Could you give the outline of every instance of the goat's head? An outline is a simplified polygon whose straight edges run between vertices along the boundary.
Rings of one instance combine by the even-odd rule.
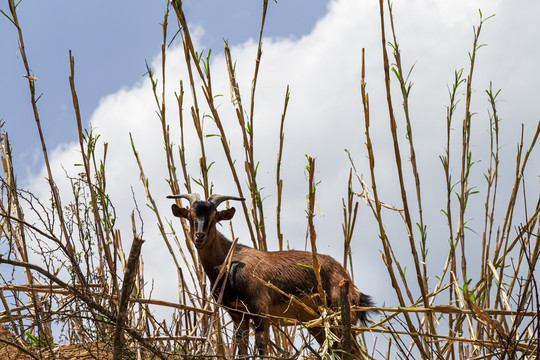
[[[224,210],[218,211],[217,208],[220,203],[229,200],[237,200],[241,201],[245,200],[244,198],[213,194],[206,200],[200,200],[200,194],[183,194],[168,196],[168,198],[184,198],[190,201],[190,208],[182,208],[173,203],[172,207],[172,211],[175,216],[189,220],[191,232],[191,238],[197,249],[201,249],[205,247],[210,240],[214,238],[215,226],[217,222],[224,220],[231,220],[235,213],[235,207]]]

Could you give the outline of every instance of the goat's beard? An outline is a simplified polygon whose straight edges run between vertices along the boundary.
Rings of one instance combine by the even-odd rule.
[[[206,245],[206,241],[199,243],[195,242],[194,240],[193,242],[194,244],[197,249],[201,249],[205,247]]]

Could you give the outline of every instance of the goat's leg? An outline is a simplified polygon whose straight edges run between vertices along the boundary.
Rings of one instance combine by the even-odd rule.
[[[249,318],[243,314],[235,313],[230,313],[231,317],[234,323],[235,339],[237,350],[237,355],[248,355],[249,335]]]
[[[309,333],[316,339],[320,346],[322,346],[324,343],[326,339],[325,332],[323,328],[321,327],[309,327],[308,330]]]
[[[255,344],[257,352],[259,356],[263,356],[267,354],[267,348],[269,340],[269,324],[267,320],[261,317],[254,317],[255,333]]]

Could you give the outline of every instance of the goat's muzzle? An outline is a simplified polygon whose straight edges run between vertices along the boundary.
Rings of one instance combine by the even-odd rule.
[[[193,241],[197,249],[202,249],[206,244],[206,234],[203,232],[197,232],[194,237]]]

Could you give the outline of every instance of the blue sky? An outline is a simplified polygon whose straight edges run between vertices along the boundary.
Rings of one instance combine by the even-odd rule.
[[[268,225],[275,221],[275,163],[279,125],[286,86],[290,84],[291,96],[286,123],[282,173],[285,181],[282,227],[290,248],[304,249],[306,223],[305,218],[305,153],[317,158],[318,202],[321,213],[316,218],[319,251],[342,259],[342,204],[350,167],[345,148],[351,152],[360,175],[369,180],[360,90],[361,52],[365,47],[367,84],[371,103],[371,119],[380,195],[384,202],[400,206],[383,82],[379,14],[377,1],[335,0],[328,2],[290,0],[270,3],[255,108],[256,157],[261,161],[259,184],[265,188]],[[70,194],[63,171],[77,171],[71,165],[77,162],[76,129],[68,83],[68,50],[72,48],[76,61],[76,84],[84,119],[110,144],[107,157],[109,190],[117,209],[119,227],[129,238],[133,195],[141,205],[146,201],[129,143],[129,132],[133,135],[159,208],[167,212],[170,206],[162,151],[162,141],[149,81],[144,76],[146,58],[155,69],[160,64],[161,26],[165,2],[132,1],[86,2],[22,0],[19,12],[31,66],[38,79],[38,91],[45,93],[39,104],[47,143],[52,152],[51,161],[60,188]],[[518,5],[504,0],[394,1],[395,21],[405,69],[413,67],[410,107],[423,192],[425,221],[428,229],[431,280],[435,282],[448,250],[448,235],[441,209],[445,207],[444,176],[439,157],[444,151],[448,94],[456,69],[468,73],[474,26],[478,24],[479,12],[497,15],[484,24],[479,51],[473,81],[472,153],[475,161],[470,182],[482,192],[485,188],[484,173],[489,163],[489,105],[485,91],[490,85],[501,90],[498,106],[501,123],[501,158],[499,198],[507,202],[515,171],[514,159],[523,123],[525,143],[529,142],[540,118],[540,71],[539,24],[540,2],[524,0]],[[222,38],[229,39],[243,96],[249,95],[256,48],[261,8],[259,1],[185,1],[185,8],[198,49],[215,48],[212,66],[214,93],[225,95],[219,99],[235,158],[244,159],[231,100],[222,52]],[[0,115],[10,133],[16,156],[19,181],[46,199],[47,193],[27,87],[17,49],[15,31],[6,19],[0,22],[2,55],[1,60]],[[357,286],[373,296],[376,304],[396,305],[381,256],[378,228],[368,207],[361,203],[352,247]],[[144,211],[147,242],[143,248],[147,278],[155,278],[155,298],[176,299],[169,280],[159,275],[176,272],[167,250],[161,242],[151,214]],[[235,193],[216,138],[207,140],[208,159],[217,162],[210,173],[217,193]],[[180,48],[175,44],[168,50],[167,101],[172,104],[180,80],[188,81]],[[398,214],[386,212],[385,223],[403,266],[412,269],[405,230]],[[538,147],[533,154],[526,180],[529,207],[535,205],[539,191],[540,164]],[[404,153],[403,162],[410,173],[401,101],[393,78],[394,101]],[[186,128],[189,168],[196,177],[199,145],[192,128]],[[484,194],[470,199],[469,225],[474,228],[482,225]],[[459,150],[464,101],[462,87],[454,125],[452,150]],[[468,233],[471,258],[477,255],[482,231]],[[243,221],[238,215],[233,222],[241,243],[250,244]],[[173,137],[178,140],[177,109],[170,105],[168,116]],[[458,179],[459,153],[454,153],[453,178]],[[525,210],[515,213],[516,224],[525,217]],[[216,131],[211,122],[207,122],[207,134]],[[412,176],[407,177],[410,191],[414,191]],[[496,217],[503,215],[504,205]]]
[[[166,1],[101,1],[84,2],[65,0],[42,1],[24,0],[19,4],[18,12],[31,69],[39,80],[36,84],[38,92],[44,93],[38,104],[48,147],[53,148],[60,144],[76,139],[76,126],[68,80],[69,72],[69,49],[76,59],[76,82],[83,120],[87,123],[102,97],[141,80],[146,71],[144,59],[152,59],[160,51],[162,35],[161,27]],[[41,165],[40,146],[30,104],[27,82],[22,76],[24,68],[18,53],[17,33],[10,22],[2,16],[0,27],[2,54],[0,61],[0,75],[3,80],[0,89],[0,118],[6,122],[6,128],[13,140],[19,144],[14,150],[15,159],[20,176],[39,171]],[[202,40],[206,49],[212,48],[214,52],[222,52],[224,38],[234,45],[258,36],[263,2],[250,0],[227,1],[196,0],[184,2],[184,10],[191,23],[205,29]],[[265,35],[275,37],[300,37],[310,32],[316,21],[324,15],[328,1],[295,0],[291,1],[269,2]],[[7,3],[0,8],[9,14]],[[170,33],[176,32],[177,27],[171,27]]]

